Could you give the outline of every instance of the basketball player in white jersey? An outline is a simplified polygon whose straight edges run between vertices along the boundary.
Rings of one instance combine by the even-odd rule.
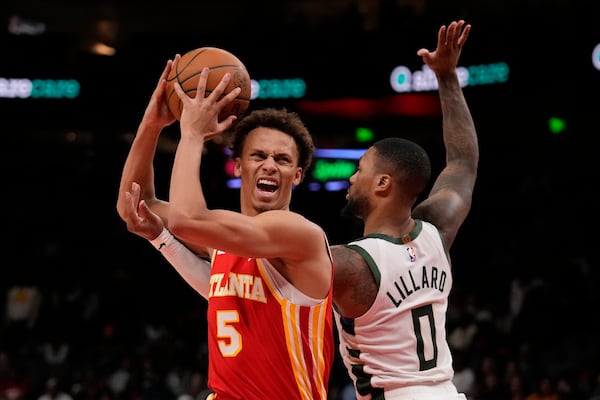
[[[432,52],[422,48],[417,53],[436,75],[443,116],[443,138],[446,150],[446,164],[434,183],[428,197],[420,203],[415,203],[428,185],[431,172],[430,160],[424,150],[413,142],[399,138],[386,138],[377,142],[363,154],[356,172],[350,179],[347,201],[342,213],[359,218],[364,224],[363,237],[345,245],[333,246],[335,268],[334,291],[335,317],[340,339],[339,349],[355,388],[357,399],[457,400],[466,398],[453,385],[452,356],[447,342],[445,329],[448,298],[452,285],[452,269],[448,251],[471,207],[473,190],[476,179],[479,155],[476,131],[457,76],[457,62],[472,27],[461,20],[439,28],[437,48]]]

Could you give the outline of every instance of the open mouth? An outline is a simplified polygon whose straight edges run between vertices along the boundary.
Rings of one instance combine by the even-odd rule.
[[[257,184],[257,188],[262,191],[264,191],[272,193],[276,191],[278,187],[278,185],[273,181],[265,179],[260,179]]]

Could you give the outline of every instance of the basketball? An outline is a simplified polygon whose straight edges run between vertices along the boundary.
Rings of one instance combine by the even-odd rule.
[[[195,97],[200,74],[204,67],[210,68],[205,95],[209,95],[219,83],[225,73],[231,73],[231,79],[225,91],[226,94],[236,87],[240,87],[242,89],[238,96],[222,110],[219,116],[220,121],[231,115],[241,116],[247,109],[250,103],[251,87],[250,77],[244,64],[231,52],[215,47],[202,47],[190,51],[181,56],[178,62],[174,63],[167,78],[166,95],[169,109],[178,121],[181,117],[182,103],[174,89],[174,83],[178,82],[186,94],[190,97]]]

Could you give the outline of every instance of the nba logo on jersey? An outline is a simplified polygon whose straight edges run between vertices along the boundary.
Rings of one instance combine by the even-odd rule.
[[[416,254],[414,249],[412,246],[408,246],[406,249],[407,252],[409,256],[411,262],[415,262],[416,260]]]

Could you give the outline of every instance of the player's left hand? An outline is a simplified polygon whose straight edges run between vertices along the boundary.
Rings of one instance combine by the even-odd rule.
[[[144,200],[140,200],[140,195],[141,189],[139,184],[133,181],[131,190],[125,193],[126,199],[125,216],[124,220],[125,220],[128,231],[136,234],[148,240],[152,240],[159,236],[165,226],[161,218],[156,213],[152,212]]]
[[[238,96],[242,88],[236,87],[228,93],[224,92],[231,79],[231,73],[224,74],[219,83],[210,93],[208,96],[202,96],[198,94],[206,92],[206,87],[210,69],[206,66],[202,71],[199,78],[196,95],[194,98],[190,97],[184,92],[179,83],[175,83],[174,88],[182,103],[182,113],[180,119],[181,132],[182,136],[187,135],[201,135],[205,141],[222,133],[234,123],[237,117],[231,114],[221,121],[219,121],[219,116],[222,110]]]
[[[439,76],[454,73],[463,47],[469,35],[471,28],[471,24],[466,24],[464,20],[452,21],[448,26],[442,25],[438,32],[438,41],[436,50],[432,52],[424,48],[420,49],[416,54],[422,57],[424,63],[428,66]]]

